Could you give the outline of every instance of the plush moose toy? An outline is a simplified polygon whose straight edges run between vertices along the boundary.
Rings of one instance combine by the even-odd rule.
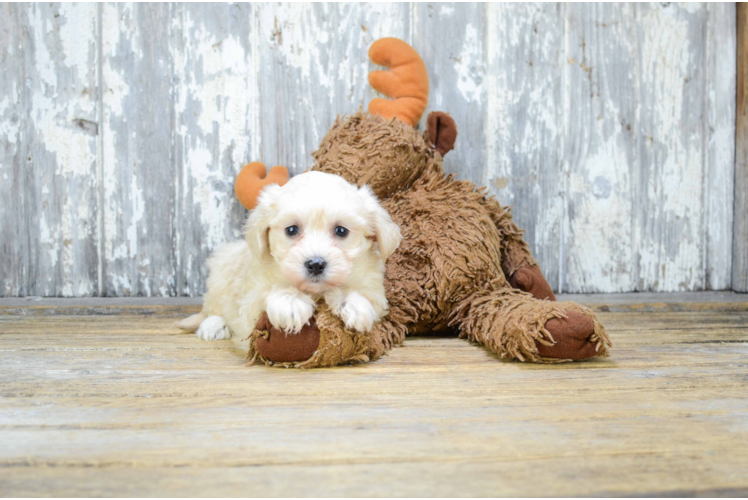
[[[572,302],[558,302],[507,209],[471,182],[458,180],[442,171],[442,157],[453,148],[458,133],[453,119],[443,111],[429,114],[425,133],[421,135],[414,129],[427,105],[428,77],[422,58],[405,42],[390,37],[376,41],[368,52],[372,61],[390,69],[369,74],[370,85],[392,99],[374,99],[367,110],[342,119],[338,118],[313,156],[316,164],[311,169],[339,175],[358,186],[368,184],[401,229],[403,243],[387,260],[385,283],[390,313],[366,335],[349,329],[320,301],[312,321],[299,334],[288,335],[274,328],[263,314],[250,340],[249,360],[284,366],[321,367],[376,359],[407,335],[449,331],[489,348],[502,358],[546,363],[606,356],[611,345],[602,325],[591,310]],[[250,164],[252,172],[241,172],[236,194],[249,209],[261,188],[264,165]],[[283,182],[283,171],[276,167],[274,182]]]

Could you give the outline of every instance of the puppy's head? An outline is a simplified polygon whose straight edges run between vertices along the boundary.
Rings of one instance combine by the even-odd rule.
[[[361,264],[362,260],[375,258],[384,261],[397,248],[401,239],[399,227],[394,223],[367,186],[357,188],[338,176],[319,172],[309,172],[293,177],[285,186],[270,185],[262,191],[257,206],[247,219],[246,238],[254,258],[272,257],[285,278],[302,291],[320,293],[330,288],[346,284],[357,264]]]

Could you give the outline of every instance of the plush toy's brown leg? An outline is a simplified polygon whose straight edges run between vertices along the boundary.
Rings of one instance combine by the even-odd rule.
[[[603,327],[591,310],[572,302],[554,302],[536,299],[526,293],[506,287],[478,293],[461,303],[452,324],[460,329],[460,336],[476,341],[486,346],[503,358],[545,363],[582,359],[597,356],[606,356],[611,345]]]
[[[509,283],[512,287],[531,294],[535,298],[539,300],[545,300],[556,301],[555,295],[541,271],[539,266],[525,266],[517,270],[511,275],[507,279]]]
[[[529,247],[523,238],[524,231],[517,227],[512,218],[511,207],[501,207],[497,200],[492,197],[484,197],[480,202],[488,211],[501,236],[502,244],[502,268],[506,276],[511,276],[520,268],[538,265],[530,251]]]
[[[394,324],[386,318],[375,325],[372,331],[365,334],[347,329],[341,320],[331,312],[326,304],[320,303],[311,322],[297,334],[286,334],[271,325],[265,314],[260,318],[251,337],[248,358],[250,364],[261,360],[269,365],[305,368],[326,367],[344,364],[365,362],[378,358],[395,344],[403,342],[405,332],[404,327]]]
[[[536,299],[556,301],[555,295],[531,253],[529,247],[523,238],[523,230],[519,229],[513,221],[509,207],[502,207],[494,197],[485,197],[481,202],[488,211],[501,236],[502,244],[502,269],[508,281],[512,287],[532,294]]]

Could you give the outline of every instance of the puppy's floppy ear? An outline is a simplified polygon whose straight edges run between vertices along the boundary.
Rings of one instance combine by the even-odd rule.
[[[399,226],[393,222],[390,216],[379,203],[369,186],[365,185],[358,189],[359,196],[363,199],[368,215],[368,221],[367,236],[374,238],[378,245],[381,256],[385,260],[396,250],[402,239]]]
[[[259,257],[269,252],[269,243],[268,238],[269,224],[276,213],[276,209],[275,204],[281,192],[281,186],[274,184],[269,184],[260,193],[256,207],[252,210],[247,218],[245,226],[245,237],[251,251],[253,257]]]

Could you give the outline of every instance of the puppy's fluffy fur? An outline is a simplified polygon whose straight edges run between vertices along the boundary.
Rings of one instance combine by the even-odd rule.
[[[288,332],[297,333],[313,314],[316,300],[322,297],[349,328],[365,332],[387,312],[384,284],[384,261],[398,246],[401,240],[400,230],[367,187],[357,188],[338,176],[319,172],[309,172],[293,177],[285,186],[270,185],[262,191],[258,204],[246,221],[244,241],[226,244],[218,248],[208,261],[209,274],[202,312],[179,322],[179,328],[196,332],[204,341],[232,338],[240,345],[249,337],[262,312],[266,311],[272,324]]]

